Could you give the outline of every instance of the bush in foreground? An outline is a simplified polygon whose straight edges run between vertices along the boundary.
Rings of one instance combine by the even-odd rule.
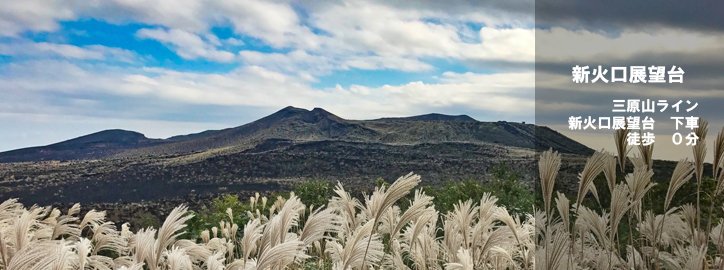
[[[711,204],[702,204],[705,198],[715,198],[721,196],[724,189],[724,129],[719,133],[714,145],[712,178],[704,176],[704,160],[707,154],[705,141],[708,123],[701,121],[695,131],[700,140],[693,148],[693,163],[685,159],[678,162],[670,176],[668,183],[653,183],[653,146],[638,146],[639,154],[629,158],[634,168],[626,169],[629,148],[625,129],[615,133],[618,156],[602,152],[596,152],[590,157],[579,175],[578,193],[570,199],[560,192],[554,194],[557,175],[561,164],[561,155],[552,151],[543,152],[539,162],[540,187],[543,209],[535,214],[536,226],[536,266],[542,269],[724,269],[724,219],[718,217]],[[677,196],[691,196],[687,194],[677,194],[688,181],[695,181],[694,203],[674,204]],[[596,188],[595,181],[601,173],[605,178],[604,189]],[[656,184],[667,185],[665,194],[651,192]],[[606,193],[610,197],[609,204],[602,204],[598,196]],[[655,202],[659,205],[654,206],[644,201]],[[618,171],[624,175],[623,179],[617,176]]]
[[[377,187],[373,193],[359,201],[339,185],[333,189],[334,195],[323,207],[308,207],[295,194],[270,200],[257,196],[251,198],[249,204],[231,200],[227,209],[210,228],[200,231],[198,239],[181,239],[192,216],[184,206],[174,208],[159,229],[145,228],[132,233],[125,224],[118,231],[114,224],[105,220],[105,212],[91,211],[80,218],[80,206],[76,205],[63,214],[59,209],[36,207],[26,208],[13,199],[0,204],[0,268],[7,269],[385,269],[724,269],[724,219],[714,214],[714,203],[702,204],[707,197],[716,198],[724,193],[724,128],[714,142],[711,178],[704,176],[705,143],[693,147],[694,161],[681,160],[672,171],[665,194],[654,194],[652,146],[638,148],[639,154],[629,158],[625,131],[616,132],[617,156],[597,151],[587,161],[579,176],[578,192],[571,199],[559,192],[554,194],[561,158],[557,152],[547,151],[540,156],[539,171],[542,209],[524,218],[510,214],[508,209],[496,205],[498,199],[485,192],[480,200],[466,200],[455,204],[449,212],[439,213],[434,198],[415,188],[421,180],[417,175],[407,175],[390,184]],[[696,189],[694,203],[677,204],[677,192],[694,178]],[[707,133],[705,121],[696,132],[703,142]],[[602,188],[595,188],[599,174],[604,176]],[[657,207],[642,202],[656,200],[662,205]],[[609,196],[605,205],[599,199],[604,194]],[[626,170],[627,157],[634,166]],[[320,201],[312,196],[309,201]]]
[[[532,216],[523,221],[510,215],[505,208],[497,206],[495,197],[485,193],[480,201],[469,200],[456,204],[454,209],[442,215],[435,208],[432,197],[419,190],[413,191],[420,181],[419,176],[411,174],[400,178],[390,185],[377,188],[360,202],[338,185],[334,190],[335,195],[323,208],[309,208],[294,194],[271,201],[257,196],[251,198],[246,213],[237,213],[230,207],[218,225],[200,232],[197,240],[181,239],[192,216],[185,206],[174,208],[159,229],[145,228],[132,233],[124,223],[119,231],[114,224],[105,220],[105,213],[93,210],[80,218],[80,206],[76,205],[64,213],[57,209],[45,207],[26,208],[13,199],[0,204],[0,269],[10,269],[276,269],[515,269],[520,268],[533,269],[534,223]],[[404,211],[397,205],[412,191],[413,197]],[[237,224],[241,220],[246,220],[246,224]]]

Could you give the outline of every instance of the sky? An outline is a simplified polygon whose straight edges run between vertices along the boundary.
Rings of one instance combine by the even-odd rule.
[[[498,1],[492,4],[473,1],[420,1],[413,5],[403,1],[245,1],[165,0],[154,1],[120,0],[96,1],[1,0],[0,24],[0,151],[51,143],[105,129],[118,128],[138,131],[155,138],[242,125],[290,105],[309,109],[321,107],[344,118],[368,119],[429,113],[466,114],[483,121],[534,121],[534,64],[535,52],[533,1]]]
[[[612,149],[611,132],[574,132],[567,130],[567,117],[577,115],[609,116],[612,99],[644,98],[698,101],[697,115],[711,121],[709,140],[724,126],[724,114],[720,114],[724,98],[724,1],[568,1],[558,0],[452,1],[340,1],[114,0],[98,1],[0,0],[0,109],[0,151],[52,143],[106,129],[117,128],[142,132],[149,137],[159,138],[242,125],[290,105],[309,109],[320,107],[347,119],[368,119],[433,113],[466,114],[480,121],[522,121],[549,126],[595,149]],[[571,67],[578,64],[591,66],[676,65],[686,70],[684,85],[571,84]],[[669,142],[673,127],[667,115],[659,115],[657,142]],[[678,159],[685,150],[661,143],[654,152],[655,158]]]

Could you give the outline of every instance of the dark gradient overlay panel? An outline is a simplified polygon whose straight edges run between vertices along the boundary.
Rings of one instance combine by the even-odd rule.
[[[549,141],[549,128],[566,136],[576,142],[562,142],[553,149],[562,154],[561,168],[554,184],[552,214],[554,219],[560,219],[555,203],[556,193],[560,191],[568,197],[571,207],[579,198],[599,215],[612,213],[611,193],[603,173],[593,180],[600,203],[596,201],[591,190],[579,186],[580,174],[587,159],[594,151],[601,150],[617,156],[614,132],[623,127],[627,129],[628,158],[625,171],[618,166],[617,184],[625,183],[625,175],[633,172],[633,159],[642,157],[639,145],[654,145],[652,154],[653,182],[657,184],[642,200],[643,212],[650,210],[655,214],[661,214],[669,180],[677,160],[683,159],[694,160],[693,142],[707,143],[705,162],[713,161],[713,143],[724,124],[724,17],[724,1],[574,1],[536,0],[535,121],[539,128],[536,135],[539,142]],[[694,133],[701,119],[708,121],[708,134],[703,141]],[[674,196],[674,202],[697,204],[697,195],[684,198]],[[538,181],[536,192],[539,210],[544,211],[541,185]],[[569,144],[581,143],[591,150],[574,152]],[[691,194],[696,194],[695,177],[681,189],[693,187]],[[577,254],[568,263],[588,263]],[[620,241],[628,241],[629,231],[615,237]],[[704,176],[711,178],[711,167],[704,165]],[[712,193],[702,184],[700,195]],[[709,216],[701,213],[698,221],[703,223]],[[640,213],[633,213],[631,222],[635,224]],[[628,260],[623,251],[617,250],[622,260]],[[589,191],[579,197],[578,190]],[[571,223],[577,217],[571,212]],[[538,258],[536,262],[544,262],[546,258]]]

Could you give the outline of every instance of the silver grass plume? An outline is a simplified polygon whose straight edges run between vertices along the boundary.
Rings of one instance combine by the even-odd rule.
[[[606,178],[608,187],[609,193],[613,192],[613,190],[616,184],[617,180],[617,173],[616,169],[617,165],[617,161],[616,157],[613,156],[607,153],[606,152],[607,156],[605,159],[603,170],[605,178]]]
[[[400,217],[395,226],[390,232],[391,235],[394,236],[405,226],[411,221],[417,218],[426,213],[433,204],[433,198],[429,196],[425,195],[425,193],[419,190],[415,192],[414,198],[410,206]]]
[[[626,162],[626,158],[628,154],[628,141],[627,139],[629,131],[626,124],[623,129],[619,129],[614,132],[614,139],[618,155],[617,155],[619,166],[621,172],[625,172]]]
[[[80,237],[80,230],[79,226],[76,222],[79,220],[77,216],[80,211],[80,204],[75,203],[67,212],[66,215],[60,216],[55,224],[53,228],[52,239],[57,239],[62,236]]]
[[[628,174],[625,178],[627,187],[629,188],[630,201],[633,207],[632,211],[639,221],[641,218],[641,203],[645,195],[649,190],[655,186],[655,183],[652,183],[653,171],[646,167],[638,167],[640,168],[635,168],[633,173]]]
[[[457,262],[445,263],[445,270],[473,270],[474,268],[473,259],[470,253],[470,250],[461,248],[456,254]]]
[[[699,139],[693,147],[693,151],[697,189],[696,198],[696,209],[698,213],[702,213],[700,206],[700,199],[701,187],[703,179],[703,169],[707,150],[706,145],[706,136],[708,132],[708,122],[702,118],[699,118],[698,124],[698,128],[694,129],[694,132]],[[701,224],[700,218],[701,217],[697,216],[697,230]]]
[[[595,191],[595,187],[593,184],[593,182],[598,175],[603,171],[604,166],[606,162],[607,155],[601,152],[596,152],[590,157],[589,157],[582,171],[578,174],[579,182],[579,188],[578,188],[576,204],[580,205],[587,194],[590,192],[598,199],[598,195]]]
[[[561,218],[563,222],[566,231],[570,231],[570,200],[562,193],[558,192],[557,195],[556,204],[559,215]]]
[[[266,249],[259,255],[258,259],[247,262],[246,270],[247,269],[265,270],[270,269],[283,269],[297,260],[307,258],[308,256],[300,251],[304,249],[304,243],[297,240],[290,240],[278,244],[270,248]]]
[[[311,212],[302,230],[299,235],[300,240],[307,246],[311,245],[313,243],[322,239],[325,233],[332,232],[338,233],[341,229],[340,227],[342,222],[340,217],[334,213],[334,209],[323,209],[325,210]]]
[[[241,240],[241,245],[243,254],[242,258],[245,262],[257,249],[257,243],[262,236],[262,232],[264,228],[259,219],[253,219],[249,220],[243,230],[243,236]]]
[[[713,177],[716,181],[715,195],[720,195],[724,189],[724,129],[723,127],[718,134],[714,142],[714,156],[712,165],[712,169]]]
[[[175,208],[171,211],[158,231],[158,235],[155,241],[154,246],[156,258],[159,258],[164,250],[175,242],[178,236],[184,234],[183,229],[187,226],[184,224],[194,216],[188,214],[188,208],[183,205]]]
[[[377,234],[373,234],[372,229],[374,224],[371,219],[363,225],[357,228],[349,237],[343,245],[337,242],[332,241],[327,243],[327,251],[333,259],[335,269],[357,269],[362,268],[365,263],[374,267],[380,262],[384,255],[384,247]]]
[[[684,184],[690,180],[694,172],[694,168],[693,164],[685,159],[678,162],[671,176],[671,180],[669,181],[669,185],[667,191],[664,204],[664,209],[668,210],[673,197],[680,187]]]
[[[640,155],[640,157],[643,162],[648,168],[650,170],[652,169],[653,165],[653,158],[654,144],[644,145],[639,143],[638,148]]]
[[[551,205],[551,201],[556,179],[559,169],[560,171],[561,158],[560,153],[552,151],[552,149],[542,153],[540,157],[538,166],[539,170],[539,175],[541,183],[541,189],[545,207],[544,211],[548,214],[550,210]]]
[[[629,188],[627,184],[620,183],[616,186],[613,191],[611,196],[610,209],[609,239],[613,241],[616,237],[618,232],[618,228],[621,221],[626,212],[630,209],[632,201],[630,199],[629,192]],[[613,246],[609,247],[609,248],[613,249]]]
[[[407,194],[420,183],[421,179],[419,175],[413,174],[412,172],[399,178],[392,184],[386,190],[384,186],[378,188],[369,199],[367,202],[367,207],[368,211],[373,217],[373,226],[370,234],[374,233],[379,219],[384,213],[388,209]],[[368,241],[368,246],[365,250],[362,261],[362,268],[364,268],[368,251],[369,251],[369,246],[372,241]]]

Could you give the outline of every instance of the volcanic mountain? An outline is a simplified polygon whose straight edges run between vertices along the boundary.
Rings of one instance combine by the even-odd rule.
[[[149,139],[139,132],[120,130],[106,130],[50,145],[20,149],[0,153],[0,162],[14,162],[60,160],[81,160],[151,156],[183,155],[203,152],[230,153],[252,149],[269,141],[287,141],[291,143],[330,141],[400,145],[447,143],[492,144],[532,149],[545,149],[552,148],[565,153],[589,154],[592,150],[551,129],[528,124],[501,121],[495,122],[480,122],[466,115],[455,116],[440,114],[430,114],[399,118],[384,118],[372,120],[346,120],[320,108],[309,110],[289,106],[258,120],[241,126],[220,130],[210,130],[199,133],[175,136],[165,139]]]
[[[137,132],[115,129],[111,130],[106,130],[87,135],[61,142],[45,146],[33,147],[14,150],[0,153],[0,162],[15,162],[34,161],[57,160],[74,160],[95,159],[107,157],[130,149],[146,147],[159,144],[164,140],[150,139]]]
[[[257,191],[264,192],[287,189],[298,181],[317,179],[344,183],[347,188],[365,190],[377,179],[393,179],[412,171],[421,175],[425,183],[432,184],[450,180],[485,179],[494,166],[508,166],[520,174],[522,180],[531,183],[537,173],[535,155],[536,150],[552,148],[577,158],[590,154],[592,150],[546,127],[510,122],[480,122],[468,116],[431,114],[409,117],[366,120],[346,120],[320,108],[310,110],[288,107],[251,123],[222,130],[213,130],[161,139],[150,139],[137,132],[120,130],[107,130],[51,145],[21,149],[0,153],[0,201],[9,198],[20,198],[27,203],[49,204],[54,203],[102,203],[164,201],[188,202],[225,193],[246,194]]]

